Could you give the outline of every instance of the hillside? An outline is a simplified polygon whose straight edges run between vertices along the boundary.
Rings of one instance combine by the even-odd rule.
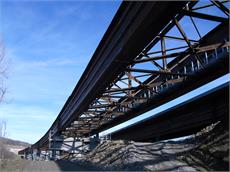
[[[16,140],[13,140],[8,138],[0,137],[0,159],[12,159],[16,158],[16,156],[19,150],[24,149],[26,147],[30,146],[30,144],[28,143]]]
[[[16,140],[13,140],[8,138],[0,137],[0,143],[5,144],[3,145],[7,145],[20,146],[27,147],[31,145],[28,143]]]

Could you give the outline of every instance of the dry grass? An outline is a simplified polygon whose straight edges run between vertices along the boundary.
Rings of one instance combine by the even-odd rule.
[[[3,172],[7,172],[9,171],[12,172],[10,171],[15,172],[13,171],[17,172],[21,172],[24,171],[25,165],[26,165],[26,161],[25,160],[17,159],[2,159],[4,160],[0,160],[0,169],[1,169],[0,171]]]
[[[1,172],[16,171],[23,171],[25,164],[26,163],[22,160],[15,154],[9,151],[6,146],[3,142],[0,142],[0,170]]]
[[[0,142],[0,159],[15,159],[16,157],[16,155],[8,150],[4,144]]]

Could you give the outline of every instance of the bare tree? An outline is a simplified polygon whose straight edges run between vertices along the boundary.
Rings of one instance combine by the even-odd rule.
[[[0,38],[0,104],[3,100],[3,98],[6,92],[6,89],[4,85],[4,80],[6,77],[6,72],[7,66],[5,62],[5,48],[2,40]],[[5,137],[6,135],[6,121],[0,119],[0,137]]]
[[[6,88],[4,86],[4,82],[3,82],[6,77],[6,68],[7,70],[6,66],[4,62],[5,58],[5,48],[3,42],[4,41],[0,41],[0,102],[4,101],[3,100],[3,98],[6,92]]]
[[[3,100],[3,98],[6,92],[6,88],[4,86],[4,82],[3,82],[6,77],[6,71],[7,67],[5,63],[5,48],[2,41],[0,39],[0,104]],[[0,159],[9,159],[13,157],[15,157],[5,146],[0,139]],[[0,120],[0,137],[5,137],[6,135],[6,121],[4,120]]]
[[[6,120],[0,120],[0,137],[6,137]]]

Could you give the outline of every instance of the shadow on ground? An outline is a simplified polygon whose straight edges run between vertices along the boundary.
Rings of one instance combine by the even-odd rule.
[[[173,171],[177,170],[182,171],[229,171],[229,130],[228,123],[220,122],[207,127],[195,135],[183,141],[164,141],[153,143],[145,143],[125,141],[120,140],[116,141],[110,141],[103,143],[87,155],[85,157],[82,162],[84,164],[92,164],[98,167],[104,168],[106,170],[112,170],[141,171],[145,170],[156,171]]]
[[[59,161],[55,161],[55,162],[59,168],[61,172],[62,171],[100,171],[102,170],[97,167],[90,166],[90,165],[88,166],[84,164],[84,165],[79,162],[73,162],[65,160],[61,160]]]

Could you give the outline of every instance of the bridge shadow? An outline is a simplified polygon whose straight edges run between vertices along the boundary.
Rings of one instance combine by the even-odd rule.
[[[82,164],[81,162],[73,162],[65,160],[57,160],[59,161],[55,161],[56,165],[58,166],[61,171],[103,171],[97,167],[95,167],[91,165]]]
[[[152,143],[147,143],[129,142],[123,143],[119,142],[114,146],[115,142],[107,143],[99,145],[96,150],[92,151],[88,157],[87,155],[85,161],[75,160],[73,162],[69,161],[56,161],[57,164],[62,171],[112,171],[110,170],[118,171],[116,170],[128,171],[166,171],[229,171],[229,136],[228,127],[224,128],[221,126],[216,126],[214,132],[203,134],[200,136],[193,137],[180,141],[163,141]]]
[[[106,170],[114,170],[137,171],[144,171],[148,170],[159,171],[177,171],[175,170],[184,171],[229,171],[229,136],[228,127],[226,128],[222,126],[215,126],[215,132],[202,134],[201,136],[191,137],[182,141],[164,141],[153,143],[143,143],[131,142],[128,144],[116,147],[115,149],[111,148],[110,149],[111,145],[100,145],[97,150],[90,155],[89,159],[96,159],[95,164],[99,164],[102,166],[107,166]]]
[[[135,170],[141,171],[150,170],[159,171],[157,170],[170,171],[178,170],[183,171],[207,171],[214,170],[223,171],[229,170],[229,161],[223,159],[229,156],[229,152],[225,150],[219,151],[218,150],[213,152],[208,149],[212,149],[212,148],[202,147],[198,147],[194,150],[183,151],[176,153],[167,153],[163,147],[158,149],[159,153],[155,153],[151,151],[147,151],[142,149],[136,150],[132,149],[128,149],[124,152],[117,155],[113,160],[114,161],[121,159],[125,159],[125,154],[134,155],[126,158],[130,158],[134,161],[131,163],[127,163],[123,165],[122,170],[133,171],[137,171]],[[228,142],[219,142],[215,143],[215,147],[221,147]],[[148,156],[150,156],[148,160],[142,158]],[[173,152],[175,150],[172,148],[169,149]],[[212,147],[212,145],[207,146]],[[109,162],[112,163],[114,162]]]

